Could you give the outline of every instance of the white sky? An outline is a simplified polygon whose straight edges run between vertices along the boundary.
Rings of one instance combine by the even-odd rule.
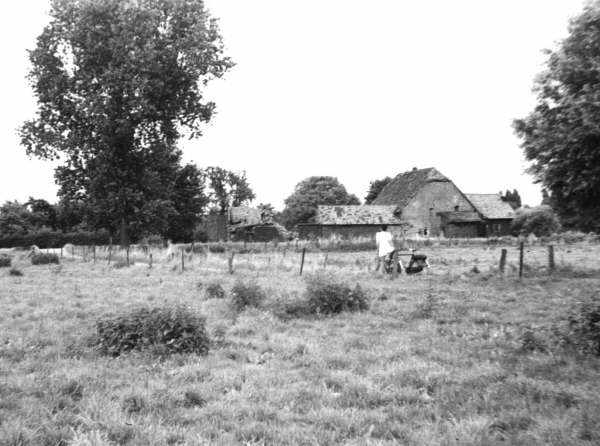
[[[181,142],[186,160],[194,160],[199,166],[218,165],[231,170],[245,170],[259,202],[271,202],[279,210],[298,182],[311,175],[336,175],[349,191],[364,199],[370,180],[394,175],[414,167],[436,167],[467,193],[483,193],[518,188],[524,202],[535,206],[541,199],[539,188],[524,171],[526,164],[511,126],[512,119],[525,116],[536,103],[530,88],[545,59],[541,49],[554,47],[566,35],[568,19],[582,10],[584,0],[369,0],[205,0],[213,15],[219,18],[226,49],[237,65],[228,74],[208,88],[208,96],[216,102],[218,113],[199,140]],[[25,77],[29,66],[26,49],[31,49],[48,18],[49,0],[22,0],[4,2],[0,42],[4,69],[0,70],[0,202],[16,199],[24,201],[30,196],[56,201],[52,163],[27,158],[15,130],[34,115],[35,101]]]

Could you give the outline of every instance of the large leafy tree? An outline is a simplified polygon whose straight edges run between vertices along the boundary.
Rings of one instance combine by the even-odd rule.
[[[284,201],[285,205],[281,218],[286,227],[290,228],[300,223],[313,223],[318,205],[356,205],[360,204],[359,199],[353,194],[349,194],[344,186],[339,182],[337,178],[328,176],[314,176],[306,179],[297,184],[293,193]]]
[[[180,173],[181,154],[175,145],[184,132],[193,138],[200,134],[201,124],[210,120],[215,105],[203,98],[202,89],[210,79],[220,77],[232,64],[223,54],[221,38],[215,21],[206,11],[202,0],[52,0],[51,21],[38,38],[36,48],[29,53],[32,67],[29,77],[38,100],[38,115],[21,128],[22,141],[28,154],[48,159],[59,158],[64,164],[55,172],[61,199],[83,203],[86,217],[93,226],[120,230],[122,243],[126,243],[129,231],[167,231],[168,220],[176,213],[173,203],[175,183]]]
[[[237,173],[218,167],[208,167],[204,170],[207,186],[209,199],[213,212],[222,214],[226,213],[229,207],[242,205],[251,201],[255,198],[255,194],[248,183],[245,172]]]
[[[550,50],[546,70],[537,78],[534,89],[538,96],[536,108],[525,118],[514,121],[514,125],[517,135],[521,137],[526,158],[532,162],[529,170],[550,194],[550,202],[558,213],[564,226],[587,230],[600,231],[600,2],[596,1],[587,5],[583,12],[571,21],[568,35],[554,52]]]
[[[175,195],[173,200],[175,213],[174,217],[168,222],[168,226],[167,237],[175,241],[187,241],[192,240],[195,229],[200,222],[202,216],[208,203],[208,198],[204,192],[204,173],[193,164],[188,164],[179,170],[176,176],[174,191]]]
[[[386,178],[371,181],[368,192],[365,198],[365,204],[371,204],[377,197],[381,191],[392,179],[391,177],[384,177]]]

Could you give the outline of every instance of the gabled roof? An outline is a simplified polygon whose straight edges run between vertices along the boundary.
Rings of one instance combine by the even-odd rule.
[[[344,224],[401,224],[400,218],[395,213],[398,206],[391,205],[319,205],[317,211],[315,219],[315,223],[324,225],[333,224],[343,225]]]
[[[428,168],[424,169],[414,169],[411,171],[405,172],[398,175],[384,187],[372,204],[377,205],[396,205],[401,209],[405,207],[424,185],[431,182],[449,182],[450,180],[434,168]]]
[[[444,218],[448,223],[459,223],[478,222],[483,221],[478,212],[468,211],[449,211],[447,212],[439,212],[438,214]]]
[[[482,216],[487,219],[513,219],[515,214],[511,206],[507,202],[502,200],[499,194],[465,194],[468,199]]]

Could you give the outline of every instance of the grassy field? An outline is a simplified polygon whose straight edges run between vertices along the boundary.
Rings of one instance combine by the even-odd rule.
[[[299,277],[299,252],[235,255],[233,275],[228,274],[227,254],[185,257],[186,269],[182,273],[179,257],[169,261],[157,254],[151,270],[142,254],[132,254],[133,267],[116,269],[99,260],[95,263],[67,257],[60,265],[32,266],[24,260],[15,263],[24,276],[10,276],[7,268],[0,269],[0,445],[308,445],[596,445],[600,443],[600,358],[571,352],[554,342],[550,328],[560,325],[575,302],[600,290],[600,246],[583,244],[556,246],[557,271],[550,276],[545,269],[546,253],[544,246],[527,249],[525,276],[520,282],[516,274],[517,249],[509,247],[508,268],[503,277],[496,270],[501,248],[427,248],[433,268],[428,273],[391,280],[373,272],[373,253],[308,253],[303,277]],[[114,358],[101,355],[94,346],[97,318],[141,305],[159,305],[182,303],[205,316],[212,343],[208,356],[178,355],[164,359],[145,353],[134,353]],[[308,280],[324,270],[352,286],[358,283],[371,298],[370,310],[327,317],[280,318],[277,311],[278,303],[301,298]],[[207,297],[207,285],[219,282],[228,292],[236,280],[256,281],[268,295],[263,308],[235,312],[228,300]]]

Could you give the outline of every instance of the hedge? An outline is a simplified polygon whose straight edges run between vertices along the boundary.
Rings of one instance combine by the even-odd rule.
[[[107,231],[91,232],[77,232],[67,233],[48,231],[40,231],[40,232],[17,235],[4,236],[0,235],[0,248],[27,247],[35,245],[41,249],[52,248],[58,248],[63,246],[68,243],[75,245],[108,245],[110,240],[110,235]]]

